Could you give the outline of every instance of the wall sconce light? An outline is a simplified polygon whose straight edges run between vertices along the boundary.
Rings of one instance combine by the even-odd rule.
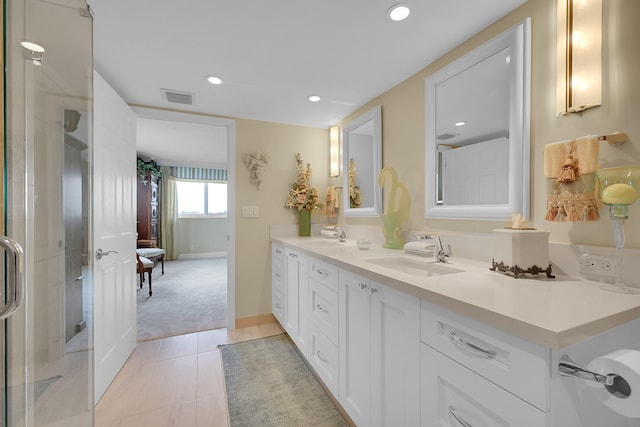
[[[341,169],[340,154],[340,134],[339,127],[334,126],[329,128],[329,135],[330,139],[329,150],[330,167],[329,174],[330,177],[336,177],[340,176]]]
[[[601,105],[601,74],[602,62],[601,55],[602,33],[602,0],[558,0],[557,17],[558,21],[557,30],[558,34],[557,47],[557,107],[560,114],[576,113]]]

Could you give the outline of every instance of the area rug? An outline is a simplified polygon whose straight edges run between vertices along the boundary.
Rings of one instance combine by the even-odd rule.
[[[153,270],[152,277],[153,296],[148,297],[148,285],[146,280],[142,289],[137,288],[137,325],[138,341],[149,340],[225,327],[227,318],[227,257],[208,258],[165,261],[165,274],[161,275],[161,265],[156,266]]]
[[[321,427],[347,426],[347,424],[304,361],[286,333],[275,336],[234,344],[220,346],[226,387],[230,426],[284,427],[315,426]]]

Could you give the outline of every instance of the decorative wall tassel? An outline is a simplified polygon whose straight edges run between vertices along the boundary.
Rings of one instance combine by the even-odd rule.
[[[562,206],[558,208],[557,214],[555,220],[555,221],[559,222],[563,222],[566,217],[566,212],[564,208]]]
[[[557,179],[557,182],[568,183],[574,182],[578,176],[578,162],[574,155],[575,149],[575,145],[576,141],[572,139],[570,151],[566,161],[562,166]]]
[[[587,212],[587,220],[590,221],[595,221],[599,219],[599,216],[598,211],[595,206],[592,203],[588,203],[584,208]]]
[[[578,221],[578,215],[575,207],[573,205],[569,207],[568,221],[573,221],[571,222]]]
[[[545,217],[545,220],[550,221],[555,221],[558,211],[558,207],[557,203],[553,202],[552,201],[549,205],[548,211]]]

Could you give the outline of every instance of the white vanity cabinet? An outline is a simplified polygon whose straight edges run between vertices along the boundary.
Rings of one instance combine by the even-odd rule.
[[[284,280],[285,262],[284,249],[283,245],[274,243],[272,246],[272,262],[271,266],[272,284],[272,312],[276,319],[282,324],[284,324],[284,287],[285,285]]]
[[[309,331],[308,330],[308,272],[307,270],[308,256],[304,253],[285,247],[285,256],[286,270],[284,291],[285,305],[284,328],[303,354],[307,356]]]
[[[346,270],[340,269],[339,274],[340,282],[339,295],[340,329],[339,340],[340,366],[340,403],[358,426],[389,426],[394,425],[415,426],[420,424],[420,317],[419,299]]]

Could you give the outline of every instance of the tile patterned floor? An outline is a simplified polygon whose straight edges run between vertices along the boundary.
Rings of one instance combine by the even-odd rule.
[[[276,322],[263,325],[234,330],[220,329],[155,340],[139,342],[135,350],[99,402],[95,411],[95,427],[215,427],[228,425],[228,417],[221,359],[218,345],[244,341],[278,334],[284,331]]]

